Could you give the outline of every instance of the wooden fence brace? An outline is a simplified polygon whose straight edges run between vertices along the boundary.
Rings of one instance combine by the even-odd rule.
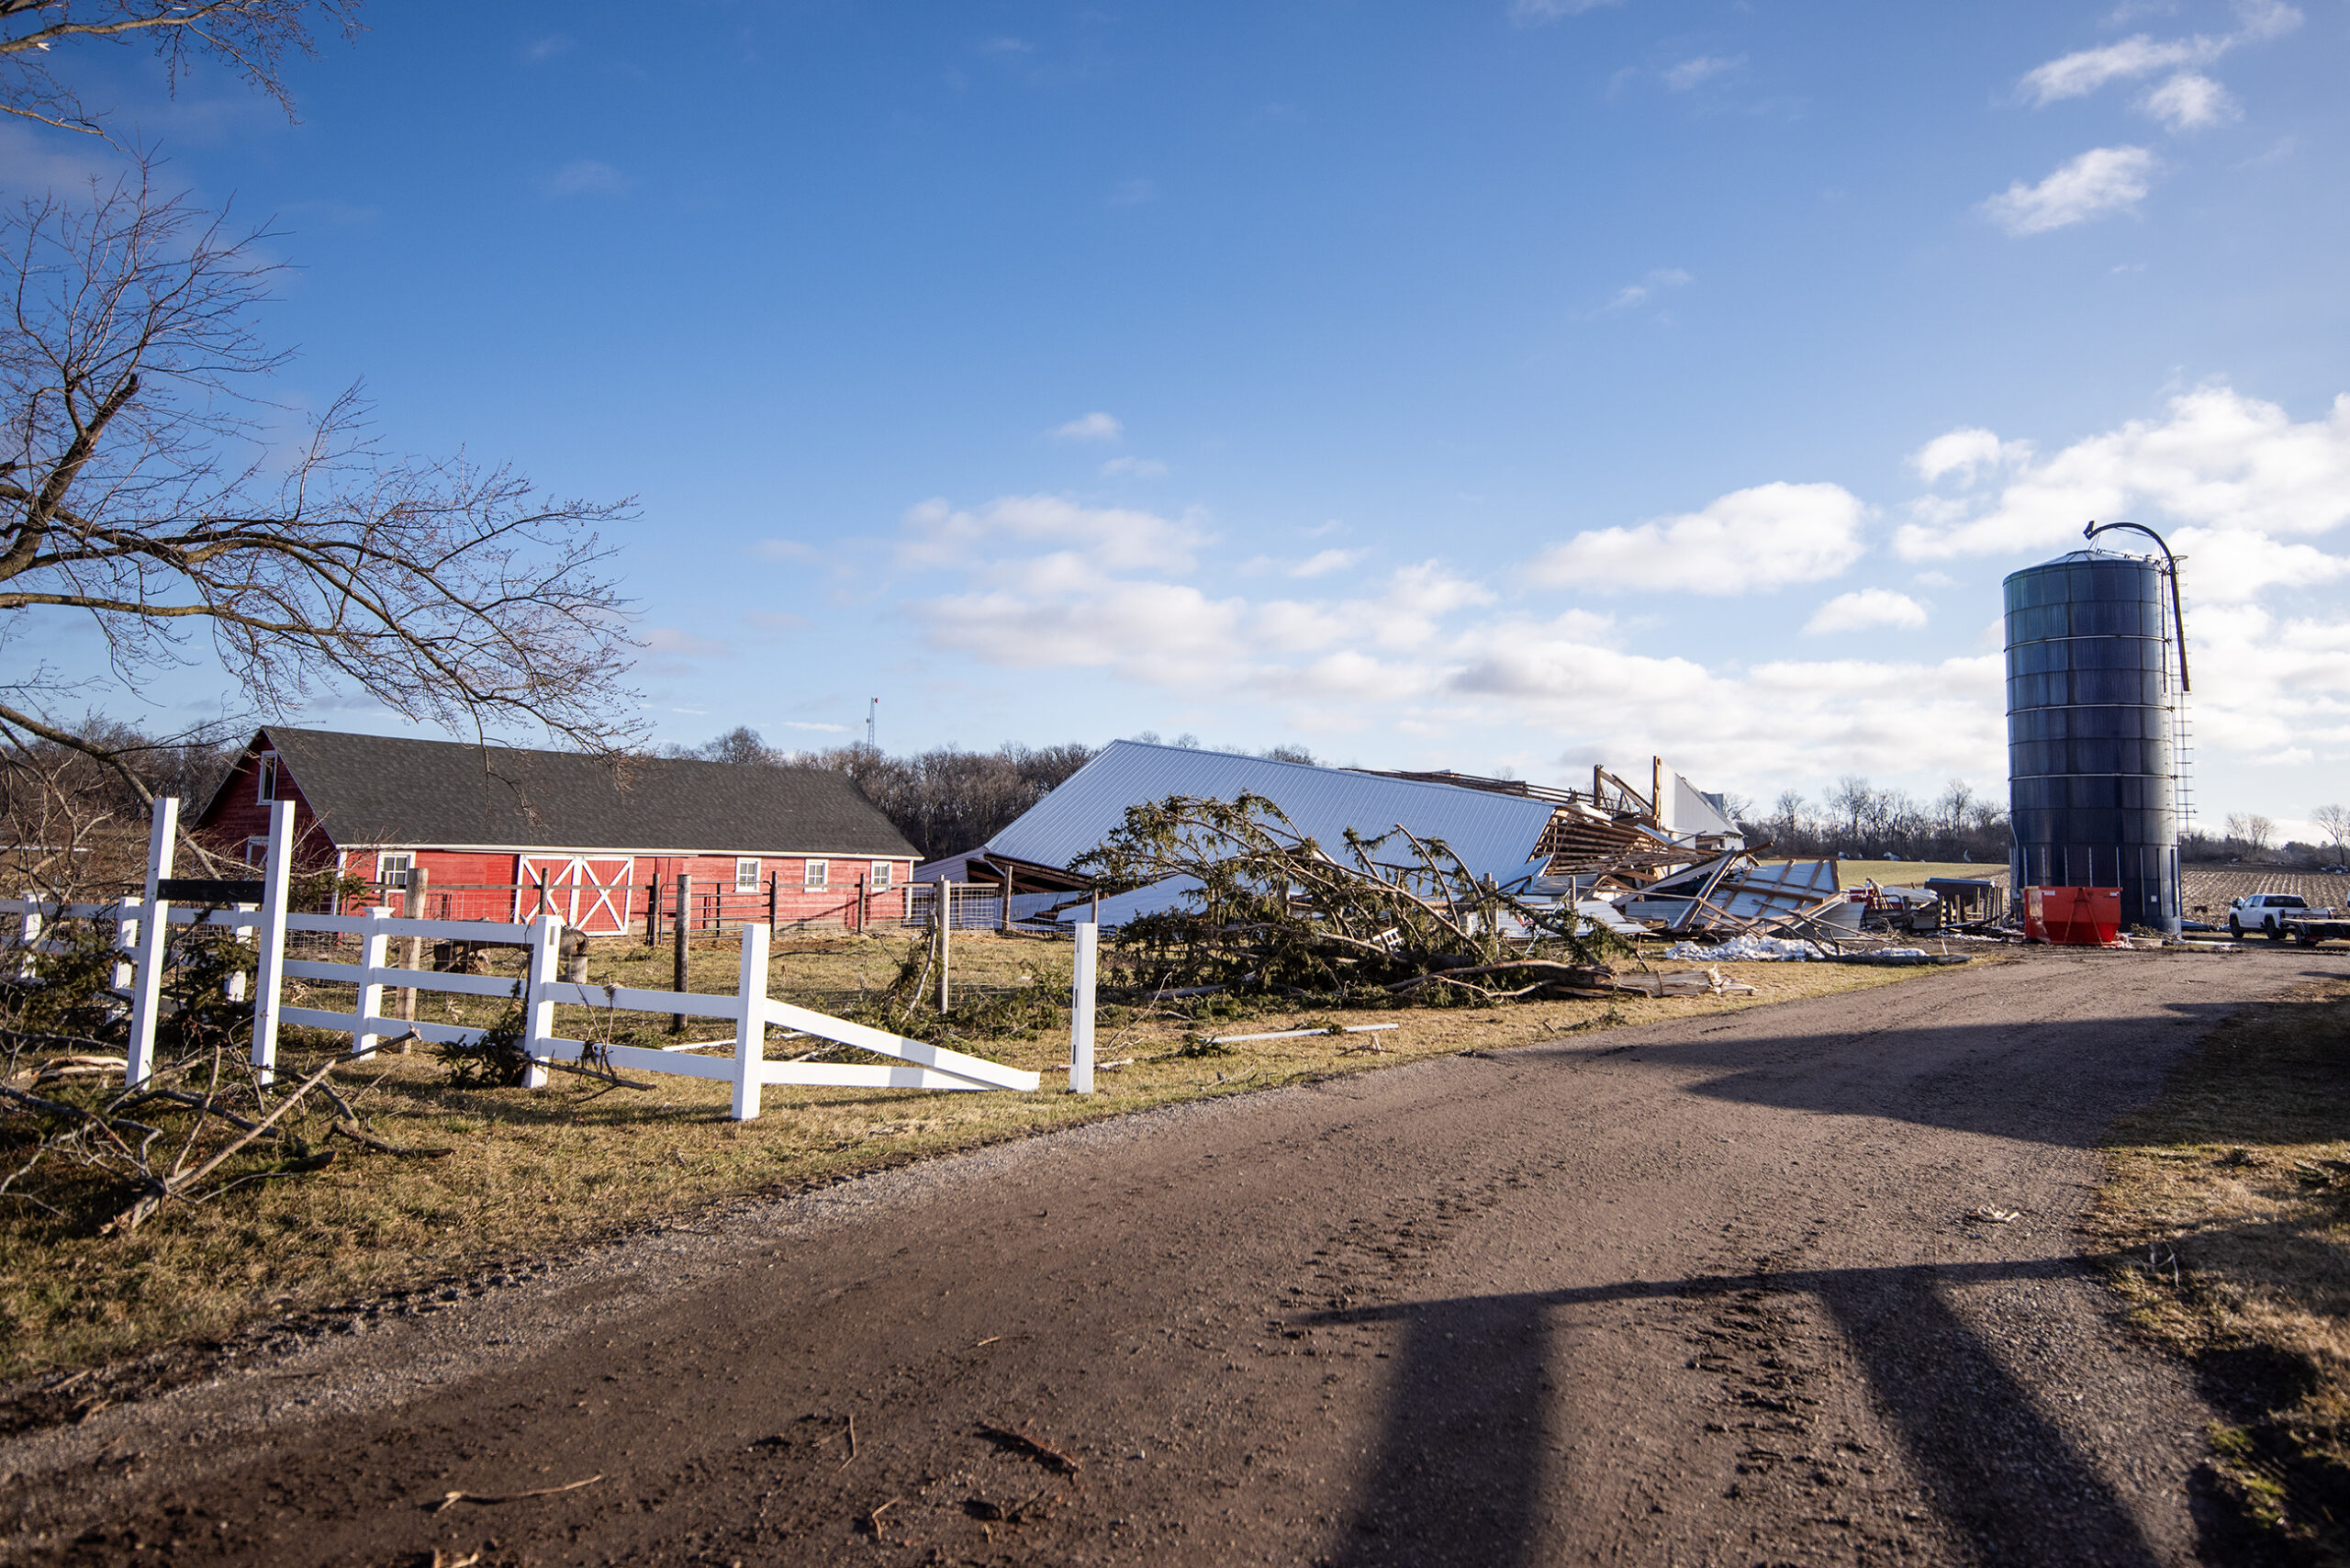
[[[1069,1076],[1070,1092],[1089,1095],[1094,1092],[1095,1042],[1094,1038],[1095,985],[1099,924],[1089,921],[1076,924],[1073,970]]]
[[[152,1074],[155,1040],[161,1005],[160,986],[170,938],[169,906],[158,898],[159,881],[172,875],[175,855],[179,801],[172,796],[153,799],[151,810],[151,837],[140,931],[139,960],[130,981],[131,995],[129,1042],[126,1056],[126,1086],[141,1084]]]
[[[561,917],[544,913],[532,921],[523,991],[524,1047],[529,1058],[523,1087],[531,1089],[543,1088],[548,1081],[546,1042],[554,1037],[554,1003],[549,991],[556,978],[563,926]]]
[[[738,974],[738,1012],[733,1095],[733,1118],[740,1122],[756,1118],[759,1114],[767,1020],[766,1003],[771,927],[745,921],[741,929],[741,952]]]
[[[692,878],[689,873],[679,873],[676,879],[676,915],[674,937],[674,991],[684,993],[688,989],[688,928],[691,919],[690,897]],[[672,1014],[670,1028],[671,1034],[682,1034],[686,1026],[686,1014]]]
[[[934,885],[938,888],[936,913],[939,976],[937,1006],[942,1014],[949,1010],[951,994],[949,974],[953,917],[953,881],[943,879]]]
[[[404,900],[405,913],[409,919],[422,919],[428,916],[429,873],[425,868],[412,864],[408,872],[408,882]],[[412,935],[403,941],[403,968],[420,971],[424,966],[423,937]],[[405,1022],[416,1022],[419,993],[415,987],[401,987],[399,994],[399,1016]],[[411,1032],[403,1036],[397,1048],[399,1054],[410,1054],[414,1037]]]
[[[860,935],[866,929],[867,906],[867,879],[863,874],[856,878],[856,905],[854,929]]]
[[[252,1048],[252,1060],[262,1084],[273,1082],[282,1002],[285,946],[293,847],[293,804],[289,800],[271,802],[259,933]]]

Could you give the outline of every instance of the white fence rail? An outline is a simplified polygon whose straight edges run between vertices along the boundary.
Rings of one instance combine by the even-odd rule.
[[[48,925],[62,917],[113,924],[118,951],[115,990],[129,1006],[131,1032],[126,1081],[139,1083],[151,1074],[168,926],[200,922],[254,934],[258,955],[253,984],[252,1063],[267,1082],[276,1067],[278,1028],[286,1024],[347,1034],[357,1058],[406,1036],[443,1044],[477,1044],[486,1029],[386,1015],[386,989],[515,999],[522,1006],[521,1049],[530,1060],[526,1086],[543,1087],[550,1065],[591,1059],[612,1068],[730,1081],[734,1119],[755,1118],[766,1085],[1035,1092],[1042,1075],[773,1000],[766,994],[771,932],[765,924],[743,926],[737,991],[731,994],[678,992],[565,981],[556,976],[564,929],[560,917],[543,914],[523,928],[502,922],[408,920],[381,907],[363,916],[295,913],[285,907],[292,845],[291,805],[273,804],[262,904],[217,909],[174,906],[153,896],[159,881],[172,875],[178,801],[156,801],[146,896],[102,905],[0,899],[0,915],[18,915],[17,972],[23,977],[38,954],[62,950]],[[730,1056],[698,1055],[728,1042],[689,1042],[661,1047],[576,1040],[554,1034],[555,1006],[725,1020],[735,1025]],[[523,947],[527,959],[520,978],[466,975],[392,966],[392,939],[408,937]],[[851,1047],[889,1059],[879,1064],[765,1060],[769,1028]],[[359,938],[357,961],[287,957],[285,938],[297,931]],[[284,1004],[287,979],[354,988],[351,1010]]]

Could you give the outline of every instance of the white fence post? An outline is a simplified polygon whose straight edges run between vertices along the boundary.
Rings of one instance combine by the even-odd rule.
[[[25,913],[21,918],[19,937],[22,946],[16,967],[15,977],[19,983],[29,983],[38,977],[38,953],[43,922],[43,913],[37,902],[35,891],[28,888],[24,892]]]
[[[1091,920],[1081,920],[1074,924],[1075,946],[1072,985],[1072,1014],[1070,1041],[1069,1092],[1085,1095],[1094,1092],[1095,1044],[1094,1039],[1096,974],[1099,925]]]
[[[563,925],[560,916],[543,913],[532,920],[523,998],[524,1035],[523,1047],[529,1058],[523,1087],[535,1090],[545,1087],[550,1078],[546,1064],[551,1049],[545,1043],[553,1037],[554,1003],[548,991],[556,980]]]
[[[114,924],[113,947],[118,955],[110,970],[109,990],[111,993],[128,999],[136,984],[138,949],[144,924],[140,913],[144,908],[143,901],[136,895],[125,898],[113,907]],[[62,913],[72,906],[61,906]]]
[[[150,846],[142,907],[147,913],[141,924],[137,963],[131,981],[130,1015],[125,1085],[137,1086],[152,1074],[154,1048],[160,1009],[160,985],[168,953],[170,928],[168,903],[159,897],[159,882],[172,874],[175,852],[179,800],[164,796],[151,801]]]
[[[381,1022],[383,986],[379,974],[388,964],[390,937],[378,929],[362,936],[361,963],[363,973],[357,991],[354,1028],[352,1037],[352,1053],[354,1058],[370,1058],[384,1036],[367,1025]],[[387,906],[370,907],[367,917],[375,922],[386,922],[394,912]]]
[[[293,802],[280,800],[271,804],[258,937],[252,1058],[262,1084],[273,1082],[280,1019],[293,841]]]
[[[732,1114],[736,1121],[755,1120],[759,1114],[765,1043],[767,1018],[766,1009],[771,927],[747,922],[742,926],[738,996],[738,1013]]]

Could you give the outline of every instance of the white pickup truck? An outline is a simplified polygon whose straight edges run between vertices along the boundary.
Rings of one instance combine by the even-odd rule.
[[[2231,935],[2240,940],[2249,932],[2265,934],[2271,941],[2282,942],[2292,936],[2310,946],[2334,933],[2322,929],[2333,923],[2333,910],[2313,908],[2299,894],[2267,893],[2239,897],[2230,906],[2227,923]]]

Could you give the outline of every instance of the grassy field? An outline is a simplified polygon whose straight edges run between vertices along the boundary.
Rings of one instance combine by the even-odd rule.
[[[1298,1082],[1472,1048],[1506,1047],[1617,1026],[1892,983],[1931,971],[1809,964],[1720,965],[1724,975],[1757,988],[1756,994],[1333,1013],[1270,1011],[1227,1023],[1105,1010],[1100,1032],[1100,1093],[1083,1100],[1052,1089],[1035,1094],[769,1088],[756,1122],[728,1122],[725,1084],[662,1075],[629,1090],[560,1074],[547,1090],[453,1088],[434,1056],[382,1054],[337,1073],[378,1137],[398,1145],[447,1147],[447,1158],[411,1160],[350,1153],[315,1174],[248,1185],[202,1207],[171,1207],[131,1235],[104,1238],[17,1205],[0,1211],[0,1378],[101,1361],[177,1338],[219,1334],[248,1322],[487,1271],[689,1213],[720,1198],[799,1190],[908,1160],[1156,1105]],[[886,987],[910,944],[898,936],[796,939],[774,957],[770,994],[835,1012]],[[957,982],[1017,1001],[1036,988],[1055,1001],[1067,975],[1067,943],[957,934]],[[1066,1025],[1056,1021],[1022,1037],[956,1040],[963,1048],[1033,1070],[1066,1065]],[[618,943],[590,956],[591,980],[666,989],[669,955]],[[1207,1047],[1201,1036],[1365,1022],[1398,1024],[1391,1032]],[[738,959],[731,941],[696,949],[692,989],[731,992]],[[331,1055],[330,1036],[287,1042],[283,1061],[297,1073]],[[565,1013],[558,1029],[592,1038],[611,1022]],[[431,998],[428,1016],[487,1017],[487,1002],[452,1010]],[[638,1037],[665,1037],[666,1019],[642,1019]],[[776,1040],[768,1056],[791,1055],[812,1042]]]
[[[2253,1558],[2334,1564],[2350,1562],[2350,981],[2326,980],[2241,1014],[2216,1031],[2154,1105],[2116,1126],[2106,1152],[2107,1175],[2088,1226],[2116,1259],[2111,1273],[2138,1326],[2195,1365],[2227,1422],[2213,1431],[2218,1490],[2232,1503]]]

